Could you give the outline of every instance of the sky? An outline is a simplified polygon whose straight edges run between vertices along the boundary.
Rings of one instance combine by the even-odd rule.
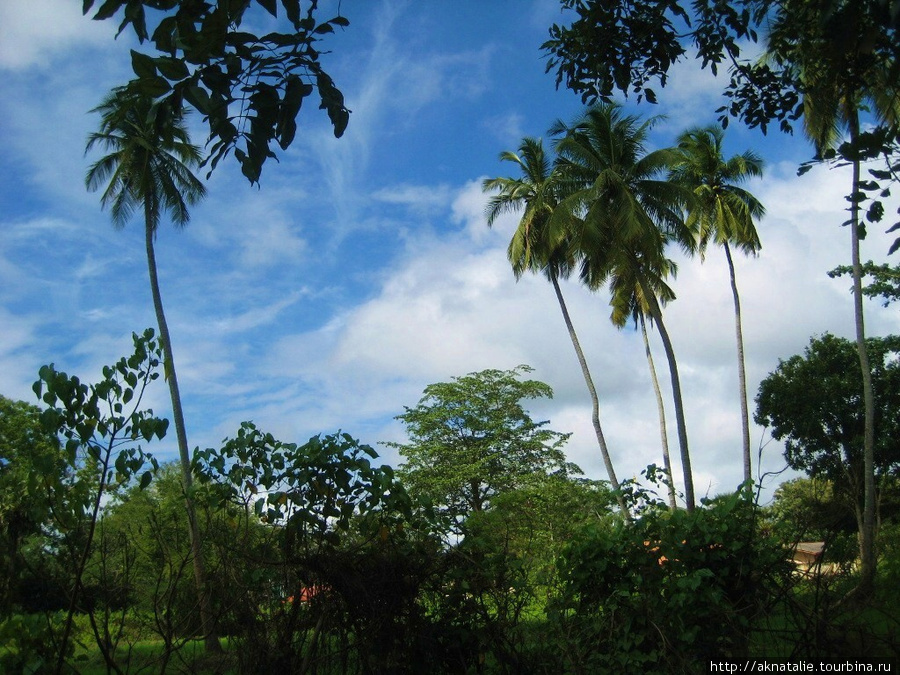
[[[351,25],[326,39],[323,63],[353,110],[345,136],[335,140],[324,112],[304,105],[294,145],[264,168],[260,187],[250,187],[234,159],[220,163],[183,231],[162,223],[157,242],[157,262],[191,447],[216,447],[246,419],[288,443],[341,429],[377,449],[385,463],[399,464],[397,452],[378,443],[407,440],[397,416],[417,403],[426,385],[487,368],[508,369],[527,363],[554,391],[554,399],[527,402],[532,415],[557,431],[572,432],[566,454],[592,478],[606,478],[591,424],[590,400],[551,286],[541,277],[513,278],[505,250],[518,219],[511,213],[487,228],[482,180],[516,173],[498,154],[516,149],[524,136],[544,137],[554,120],[572,121],[583,109],[578,95],[556,87],[540,48],[550,25],[562,19],[558,0],[437,1],[343,0],[339,9]],[[131,79],[129,49],[140,47],[128,33],[115,38],[116,22],[90,22],[77,0],[2,0],[0,9],[0,394],[36,403],[31,386],[44,363],[94,382],[104,366],[131,352],[131,334],[155,326],[141,226],[137,220],[116,231],[97,194],[85,191],[84,173],[99,154],[84,155],[85,141],[99,120],[91,111],[111,88]],[[797,178],[797,166],[814,154],[802,135],[762,134],[733,122],[726,132],[726,154],[753,149],[766,159],[765,176],[746,185],[767,208],[757,227],[764,247],[756,258],[736,257],[751,405],[761,379],[823,332],[854,338],[849,279],[831,280],[826,271],[850,261],[850,238],[844,222],[849,172],[821,167]],[[678,357],[697,495],[711,495],[736,488],[742,477],[740,422],[732,299],[724,253],[712,247],[703,262],[673,252],[679,274],[671,284],[678,297],[663,313]],[[601,421],[619,478],[636,477],[649,463],[661,463],[657,410],[640,333],[611,325],[606,292],[588,293],[573,280],[562,286],[599,392]],[[650,138],[652,148],[668,146],[688,127],[715,123],[724,83],[689,60],[677,65],[656,106],[626,101],[630,113],[661,116]],[[785,477],[781,445],[753,424],[754,474],[764,476],[765,496]],[[868,334],[900,333],[899,311],[866,301]],[[677,456],[677,438],[663,348],[654,330],[650,338],[665,396],[672,456]],[[863,244],[862,258],[886,263],[891,237],[874,226]],[[145,399],[158,414],[169,416],[168,390],[159,380]],[[164,461],[176,458],[175,433],[145,448]],[[322,0],[319,19],[336,14],[338,2]],[[256,11],[247,27],[267,28],[266,17]],[[200,118],[194,119],[195,141],[202,142]]]

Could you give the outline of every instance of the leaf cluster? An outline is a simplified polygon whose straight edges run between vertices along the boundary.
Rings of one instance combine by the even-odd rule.
[[[154,56],[131,50],[132,68],[136,76],[128,85],[128,89],[151,99],[170,99],[178,109],[184,101],[199,111],[208,125],[209,166],[211,172],[223,158],[233,151],[250,183],[258,183],[265,160],[277,157],[271,146],[276,143],[283,150],[292,145],[297,129],[296,118],[305,99],[318,89],[321,109],[326,110],[337,138],[342,135],[348,123],[350,111],[345,107],[343,95],[321,65],[320,38],[350,23],[340,15],[320,23],[315,17],[319,0],[311,0],[304,12],[301,0],[226,0],[214,3],[191,0],[106,0],[97,7],[92,19],[105,20],[121,14],[119,33],[130,27],[141,43],[151,42],[159,55]],[[276,19],[282,9],[293,30],[256,35],[242,27],[251,8],[259,8]],[[83,0],[83,13],[88,14],[94,8],[95,0]],[[152,15],[156,23],[148,22],[148,8]]]
[[[626,96],[632,92],[654,104],[657,99],[656,92],[647,85],[655,81],[666,87],[669,69],[693,47],[704,68],[709,66],[715,74],[722,63],[731,61],[740,55],[740,41],[748,39],[757,41],[756,29],[766,10],[767,0],[732,3],[727,0],[695,0],[689,4],[680,0],[660,0],[656,2],[643,2],[635,0],[561,0],[562,8],[577,13],[570,25],[554,24],[550,29],[550,38],[541,47],[547,54],[547,73],[555,69],[557,87],[563,84],[581,96],[583,102],[610,101],[616,89]]]
[[[162,346],[151,328],[141,335],[133,334],[134,353],[102,369],[103,379],[95,384],[85,384],[78,378],[57,370],[52,363],[41,367],[38,380],[33,384],[33,391],[48,407],[40,413],[43,429],[60,437],[69,464],[74,467],[81,458],[107,468],[111,453],[116,452],[113,464],[115,482],[120,485],[127,484],[148,462],[156,469],[157,461],[133,443],[142,440],[149,443],[153,438],[163,439],[168,427],[168,420],[156,417],[151,409],[140,409],[142,399],[148,385],[159,377],[157,370],[162,360]],[[145,488],[152,479],[152,471],[148,470],[141,475],[140,484]]]
[[[378,456],[371,447],[360,443],[345,433],[313,436],[304,444],[286,443],[259,429],[251,422],[244,422],[234,438],[225,439],[222,448],[199,451],[195,454],[194,467],[201,480],[212,485],[222,503],[235,503],[252,509],[261,522],[283,527],[304,547],[334,546],[350,528],[354,519],[372,514],[400,514],[408,517],[413,505],[388,465],[377,467],[370,462]]]
[[[825,0],[816,3],[803,0],[664,0],[643,3],[633,0],[561,0],[562,8],[576,13],[569,25],[553,24],[549,39],[541,46],[547,56],[547,71],[555,70],[557,86],[563,84],[582,97],[583,102],[610,101],[614,90],[656,102],[656,93],[647,86],[654,81],[665,87],[670,68],[690,52],[716,75],[720,66],[728,64],[731,79],[724,92],[731,102],[718,110],[723,126],[731,116],[741,119],[750,126],[766,130],[770,122],[778,122],[782,130],[790,132],[796,119],[810,114],[808,96],[815,96],[820,107],[833,105],[839,96],[868,90],[872,96],[886,100],[896,95],[898,44],[896,33],[900,20],[896,4],[888,0]],[[757,43],[764,36],[770,58],[753,62],[741,56],[747,42]]]
[[[861,272],[863,277],[869,277],[873,280],[862,288],[863,295],[874,298],[882,298],[884,308],[900,299],[900,265],[891,266],[887,264],[876,265],[871,259],[861,266]],[[839,266],[828,273],[832,279],[852,273],[852,268],[848,266]]]

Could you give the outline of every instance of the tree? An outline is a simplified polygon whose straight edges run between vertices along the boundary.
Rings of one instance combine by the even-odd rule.
[[[522,216],[508,248],[507,254],[517,280],[527,271],[542,272],[552,284],[591,399],[592,409],[592,423],[607,473],[624,517],[629,517],[624,500],[619,492],[619,484],[600,422],[599,399],[589,368],[559,284],[559,277],[568,278],[573,266],[572,254],[564,232],[550,230],[550,217],[562,198],[565,186],[562,177],[545,153],[540,139],[524,138],[517,153],[502,152],[500,160],[514,162],[520,169],[522,177],[486,179],[483,183],[483,191],[500,191],[490,199],[486,210],[488,226],[492,226],[498,216],[505,212],[522,210]]]
[[[310,0],[304,13],[301,0],[262,0],[239,2],[200,2],[189,0],[105,0],[93,15],[93,20],[107,20],[122,12],[119,35],[130,26],[142,44],[149,40],[160,55],[155,57],[131,50],[132,67],[136,77],[126,86],[130,93],[162,102],[173,109],[180,109],[184,101],[201,113],[208,125],[211,171],[232,149],[250,183],[258,183],[264,162],[275,155],[271,147],[274,141],[285,151],[291,144],[297,130],[296,120],[303,102],[317,88],[320,98],[320,108],[326,110],[337,138],[342,135],[350,118],[342,94],[320,64],[320,38],[350,24],[342,15],[320,23],[315,18],[319,0]],[[271,32],[260,36],[248,31],[248,24],[258,25],[267,18],[250,10],[258,6],[277,19],[279,3],[292,28],[290,32]],[[83,11],[86,16],[95,5],[95,0],[83,0]],[[154,22],[148,27],[147,7]]]
[[[205,188],[190,169],[198,164],[201,156],[199,148],[191,143],[185,124],[183,111],[167,102],[157,103],[123,89],[112,91],[95,111],[101,114],[100,130],[89,135],[87,152],[98,145],[110,152],[91,166],[86,175],[86,187],[93,192],[109,181],[101,197],[101,205],[110,209],[115,228],[123,228],[136,208],[141,207],[144,215],[145,243],[152,297],[165,359],[165,370],[172,406],[194,558],[193,564],[208,650],[218,649],[206,593],[206,578],[200,535],[191,495],[192,480],[190,456],[171,340],[162,302],[157,271],[154,243],[163,214],[168,214],[176,227],[184,227],[190,220],[188,206],[197,203],[205,194]]]
[[[747,254],[756,254],[762,245],[753,222],[764,214],[764,207],[753,195],[737,185],[754,176],[761,176],[763,163],[759,156],[749,151],[726,160],[722,153],[724,132],[717,126],[688,130],[678,138],[680,156],[671,174],[671,179],[690,190],[693,198],[688,204],[687,228],[698,233],[701,260],[710,240],[723,247],[728,265],[735,312],[735,327],[738,355],[739,392],[741,411],[744,476],[744,482],[752,481],[749,419],[740,302],[730,245],[734,246]]]
[[[79,605],[84,585],[85,571],[90,558],[102,503],[117,486],[126,485],[140,473],[140,487],[146,487],[152,481],[152,470],[144,470],[148,464],[155,470],[158,462],[135,444],[142,439],[148,443],[155,437],[161,440],[167,431],[168,421],[154,416],[152,410],[140,408],[146,388],[157,378],[162,350],[151,328],[140,336],[133,334],[134,353],[103,369],[103,379],[93,386],[82,383],[78,378],[56,370],[53,364],[41,367],[33,391],[48,407],[41,414],[42,428],[62,439],[67,465],[78,472],[65,485],[55,485],[54,524],[62,533],[71,558],[72,585],[57,658],[56,675],[63,672],[75,612]],[[108,666],[114,662],[103,640],[98,637],[97,643]]]
[[[15,582],[22,571],[21,548],[26,538],[39,533],[42,527],[51,517],[50,484],[60,484],[67,472],[63,452],[56,436],[45,431],[40,422],[40,409],[27,403],[10,399],[0,395],[0,571],[0,619],[5,618],[15,602],[16,593]]]
[[[755,418],[758,424],[771,426],[773,438],[785,442],[785,458],[790,466],[814,478],[831,481],[835,490],[853,505],[859,534],[861,556],[865,545],[866,474],[865,449],[866,419],[861,371],[857,366],[857,355],[854,343],[828,334],[811,340],[803,355],[796,355],[783,362],[762,381],[756,398],[757,408]],[[900,362],[896,359],[900,351],[900,337],[888,337],[867,339],[867,352],[872,356],[872,376],[875,393],[875,427],[878,431],[875,441],[875,477],[879,492],[884,478],[900,469]]]
[[[865,235],[861,220],[861,205],[865,198],[861,189],[861,112],[868,104],[884,124],[896,127],[900,118],[900,90],[897,86],[897,46],[879,43],[887,36],[881,31],[873,3],[832,0],[822,7],[796,0],[778,8],[769,36],[766,56],[790,79],[801,94],[804,128],[820,157],[833,150],[842,132],[846,131],[850,147],[841,151],[852,167],[850,201],[850,228],[855,330],[858,359],[861,370],[865,411],[864,459],[865,504],[861,542],[862,579],[859,588],[863,595],[871,593],[874,583],[876,561],[874,548],[876,508],[875,464],[876,409],[873,378],[865,333],[861,280],[860,241]]]
[[[675,159],[673,151],[666,149],[645,153],[644,146],[648,132],[655,119],[640,123],[636,117],[624,115],[618,105],[602,104],[590,108],[570,126],[559,121],[551,131],[558,137],[557,151],[561,159],[561,171],[579,187],[562,201],[552,218],[565,217],[575,229],[571,236],[580,261],[582,279],[591,290],[610,284],[613,324],[622,325],[638,306],[649,315],[659,329],[670,371],[683,473],[687,509],[694,509],[695,501],[687,433],[677,363],[669,334],[663,321],[660,303],[675,298],[665,279],[675,272],[675,264],[665,256],[666,245],[674,240],[690,250],[694,241],[686,230],[679,212],[686,198],[684,190],[663,178]]]
[[[520,375],[532,372],[532,368],[522,365],[507,371],[485,370],[427,386],[419,403],[396,418],[406,425],[409,443],[385,443],[399,450],[406,461],[398,472],[410,495],[428,498],[452,531],[458,534],[465,531],[465,519],[471,514],[487,510],[497,495],[552,474],[580,473],[576,466],[566,463],[562,448],[569,436],[546,428],[547,421],[535,422],[523,407],[523,399],[552,398],[552,389],[544,383],[534,380],[518,380]]]
[[[749,0],[740,5],[708,0],[689,4],[671,0],[648,5],[630,0],[561,0],[563,7],[575,9],[579,17],[568,27],[552,26],[549,40],[542,46],[549,53],[548,70],[557,69],[557,86],[564,81],[585,100],[608,99],[614,88],[626,93],[631,90],[655,102],[655,93],[645,85],[654,79],[665,87],[668,69],[692,47],[701,61],[715,73],[719,64],[730,62],[731,79],[725,93],[731,102],[718,110],[723,127],[732,115],[765,132],[768,124],[776,120],[783,131],[791,132],[795,121],[802,117],[805,129],[822,159],[839,157],[852,166],[852,187],[848,196],[854,293],[854,318],[867,417],[865,454],[867,467],[866,530],[860,590],[865,596],[874,585],[874,401],[866,345],[861,293],[860,239],[865,233],[860,217],[860,206],[876,183],[860,180],[861,159],[883,153],[889,169],[872,175],[878,179],[897,180],[899,164],[895,161],[900,124],[900,14],[892,0]],[[766,48],[764,58],[755,63],[740,59],[742,40],[758,41],[758,30],[765,30]],[[874,199],[865,217],[871,222],[880,222],[884,210],[880,198]],[[862,131],[860,114],[868,108],[878,124],[872,131]],[[846,131],[849,140],[834,149],[841,131]]]

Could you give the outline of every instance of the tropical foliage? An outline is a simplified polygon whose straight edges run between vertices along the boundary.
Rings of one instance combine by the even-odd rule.
[[[117,16],[159,55],[132,52],[133,82],[112,91],[99,107],[100,125],[86,147],[106,151],[85,176],[118,228],[140,213],[157,328],[132,335],[133,353],[105,367],[92,385],[47,364],[33,386],[41,407],[0,397],[0,669],[10,672],[102,672],[485,673],[705,672],[718,659],[896,659],[898,645],[900,409],[900,342],[896,336],[865,337],[862,296],[897,300],[896,268],[858,259],[865,225],[879,222],[898,170],[897,11],[887,0],[755,0],[708,3],[561,0],[574,22],[550,28],[548,69],[589,104],[573,121],[552,124],[548,142],[525,136],[517,150],[499,155],[518,175],[485,179],[487,225],[517,217],[506,255],[516,277],[540,272],[552,285],[591,399],[592,423],[610,482],[586,479],[564,452],[570,435],[533,418],[525,403],[553,397],[529,366],[482,370],[426,386],[420,401],[397,416],[408,438],[384,443],[402,457],[399,468],[379,463],[375,450],[342,430],[287,443],[248,420],[218,447],[189,451],[182,402],[157,272],[155,245],[164,218],[183,228],[206,189],[192,171],[233,151],[250,183],[257,183],[274,141],[284,150],[293,142],[300,104],[317,89],[338,137],[349,120],[342,96],[319,64],[318,40],[347,20],[315,21],[318,1],[194,2],[172,0],[108,0],[93,11],[98,21]],[[671,66],[692,49],[713,70],[730,63],[729,104],[717,112],[763,128],[776,121],[786,131],[800,119],[818,155],[800,171],[822,162],[850,164],[851,263],[832,272],[853,276],[855,343],[827,334],[812,339],[804,354],[784,359],[759,387],[755,419],[783,443],[786,465],[807,477],[784,482],[766,508],[753,488],[741,310],[732,251],[758,253],[763,206],[743,185],[762,174],[762,160],[751,151],[727,157],[720,127],[689,128],[665,148],[650,143],[661,117],[641,118],[610,99],[615,90],[654,102]],[[675,252],[705,255],[711,242],[724,250],[734,303],[745,484],[732,493],[697,499],[679,369],[662,309],[675,300]],[[588,293],[607,293],[611,323],[624,330],[640,325],[655,383],[647,325],[657,330],[666,354],[680,452],[684,507],[679,508],[666,441],[665,406],[656,383],[665,469],[650,465],[640,479],[620,480],[612,463],[631,448],[608,448],[600,422],[600,400],[561,288],[575,276]],[[160,374],[169,391],[178,448],[178,464],[161,467],[145,447],[164,438],[169,423],[145,405]],[[292,32],[258,36],[239,27],[259,8],[276,18],[282,10]],[[207,160],[187,133],[185,103],[200,111],[210,129]],[[755,63],[740,62],[741,51],[765,29],[763,56]],[[888,162],[863,179],[863,161],[875,158]],[[819,550],[814,564],[795,565],[799,553]]]

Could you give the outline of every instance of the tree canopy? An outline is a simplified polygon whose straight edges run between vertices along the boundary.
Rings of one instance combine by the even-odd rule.
[[[233,151],[250,183],[258,183],[265,160],[276,157],[272,147],[275,142],[283,151],[293,143],[297,128],[296,118],[305,99],[317,89],[321,108],[327,112],[337,138],[342,135],[348,123],[350,111],[345,107],[343,95],[321,65],[320,38],[350,23],[340,15],[320,23],[315,17],[319,0],[255,0],[231,0],[213,3],[190,0],[104,0],[91,17],[95,20],[106,20],[121,14],[119,34],[130,27],[142,44],[148,41],[156,48],[157,56],[131,50],[132,67],[136,76],[127,87],[153,99],[171,99],[176,109],[184,102],[200,111],[208,125],[209,166],[211,172],[222,158]],[[260,25],[267,14],[278,19],[280,8],[290,25],[290,32],[271,32],[261,35],[248,31],[247,24]],[[83,12],[87,15],[94,8],[95,0],[83,0]],[[265,12],[256,17],[253,9]]]
[[[523,406],[523,399],[552,398],[552,389],[545,383],[534,380],[519,380],[520,375],[533,371],[529,366],[521,365],[509,371],[486,370],[455,378],[450,382],[430,384],[418,404],[397,417],[407,428],[409,443],[387,443],[398,450],[406,460],[399,473],[409,492],[430,499],[438,512],[453,521],[462,521],[471,513],[486,510],[496,495],[553,473],[581,473],[574,465],[566,463],[562,448],[569,436],[546,428],[548,421],[535,422]]]
[[[836,489],[846,491],[857,501],[862,496],[864,416],[861,377],[854,344],[847,340],[827,334],[811,340],[803,355],[795,355],[783,362],[762,381],[757,397],[756,423],[771,427],[773,438],[785,441],[785,458],[790,466],[811,476],[833,481]],[[900,360],[900,337],[867,338],[867,350],[870,354],[876,405],[875,467],[878,477],[896,473],[900,467]]]

